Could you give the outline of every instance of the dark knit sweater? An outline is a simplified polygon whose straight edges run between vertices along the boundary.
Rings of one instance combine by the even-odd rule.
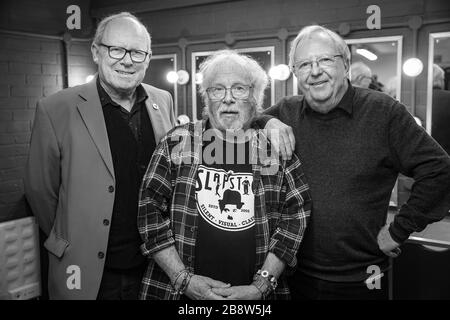
[[[402,104],[385,94],[367,89],[350,87],[337,107],[326,114],[317,113],[310,108],[301,95],[283,98],[278,104],[266,110],[266,114],[276,117],[293,128],[296,139],[296,152],[303,163],[305,174],[309,182],[313,204],[311,219],[298,254],[299,270],[307,274],[330,281],[359,281],[368,277],[367,266],[374,264],[384,269],[387,265],[387,257],[378,249],[377,234],[386,222],[390,195],[399,172],[416,180],[410,198],[397,215],[389,230],[394,240],[401,243],[414,231],[420,231],[428,224],[444,217],[450,206],[450,159],[432,138],[420,127]]]

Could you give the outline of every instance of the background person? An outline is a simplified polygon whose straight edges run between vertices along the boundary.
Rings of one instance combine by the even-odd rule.
[[[354,86],[364,88],[369,88],[370,85],[372,81],[372,72],[370,68],[365,64],[362,62],[356,62],[351,65],[350,69],[351,79],[351,84]]]

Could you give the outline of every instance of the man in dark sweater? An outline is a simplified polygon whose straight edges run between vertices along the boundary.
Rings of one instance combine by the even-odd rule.
[[[423,230],[428,224],[443,219],[450,206],[450,159],[440,146],[420,127],[402,104],[385,94],[367,89],[352,87],[347,78],[349,66],[350,53],[346,44],[336,33],[319,26],[304,27],[293,42],[290,55],[290,65],[296,77],[303,96],[286,97],[265,112],[292,127],[295,137],[295,151],[303,163],[306,176],[309,182],[313,204],[311,220],[298,253],[298,269],[289,282],[293,299],[388,299],[387,277],[383,276],[378,286],[378,280],[370,277],[376,271],[384,272],[388,267],[388,257],[396,257],[400,252],[400,246],[412,232]],[[386,223],[390,195],[399,172],[416,180],[411,196],[390,225]],[[274,128],[279,124],[277,119],[271,119],[265,128]]]

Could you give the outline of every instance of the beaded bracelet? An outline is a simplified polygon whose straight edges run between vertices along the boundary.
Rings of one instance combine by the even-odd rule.
[[[176,274],[174,282],[173,281],[172,286],[174,289],[174,293],[182,295],[186,290],[188,286],[193,275],[186,267],[185,269],[181,270]],[[181,275],[183,275],[183,279],[177,289],[177,282]]]
[[[188,272],[183,280],[183,281],[179,289],[178,288],[178,292],[180,295],[184,294],[188,286],[193,275],[193,273],[192,273],[188,271]]]
[[[185,269],[183,269],[176,273],[175,278],[175,279],[172,284],[172,286],[177,292],[178,290],[176,289],[176,285],[179,278],[183,273],[189,273],[189,271],[186,267]]]

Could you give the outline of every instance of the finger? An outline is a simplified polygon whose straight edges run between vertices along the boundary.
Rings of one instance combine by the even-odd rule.
[[[280,138],[278,132],[271,132],[269,139],[271,144],[274,148],[275,151],[278,155],[280,152]],[[272,131],[271,129],[270,131]]]
[[[206,283],[212,287],[223,288],[231,287],[230,286],[230,284],[225,283],[221,281],[209,278],[206,277],[205,280]]]
[[[285,160],[287,159],[287,155],[286,146],[284,139],[283,140],[283,136],[280,132],[278,139],[279,149],[279,153],[280,153],[283,160]]]
[[[292,155],[292,149],[290,140],[289,135],[287,131],[286,130],[283,134],[283,145],[285,146],[286,154],[284,160],[290,160]]]
[[[393,258],[396,258],[400,255],[398,253],[392,252],[391,252],[390,256]]]
[[[289,126],[288,129],[288,135],[291,146],[291,149],[294,150],[295,150],[295,138],[292,127]]]
[[[226,300],[228,299],[220,295],[218,295],[212,292],[211,291],[209,295],[208,293],[207,299],[210,300]]]
[[[272,129],[263,129],[263,133],[266,137],[273,149],[278,152],[278,138],[276,134],[272,134],[274,133]]]
[[[395,258],[399,255],[393,251],[384,251],[384,254],[392,258]]]
[[[226,297],[232,295],[233,291],[229,288],[211,288],[211,291],[215,294]]]
[[[395,249],[391,250],[392,257],[395,258],[399,256],[401,252],[401,249],[397,247],[398,248],[393,248]]]

